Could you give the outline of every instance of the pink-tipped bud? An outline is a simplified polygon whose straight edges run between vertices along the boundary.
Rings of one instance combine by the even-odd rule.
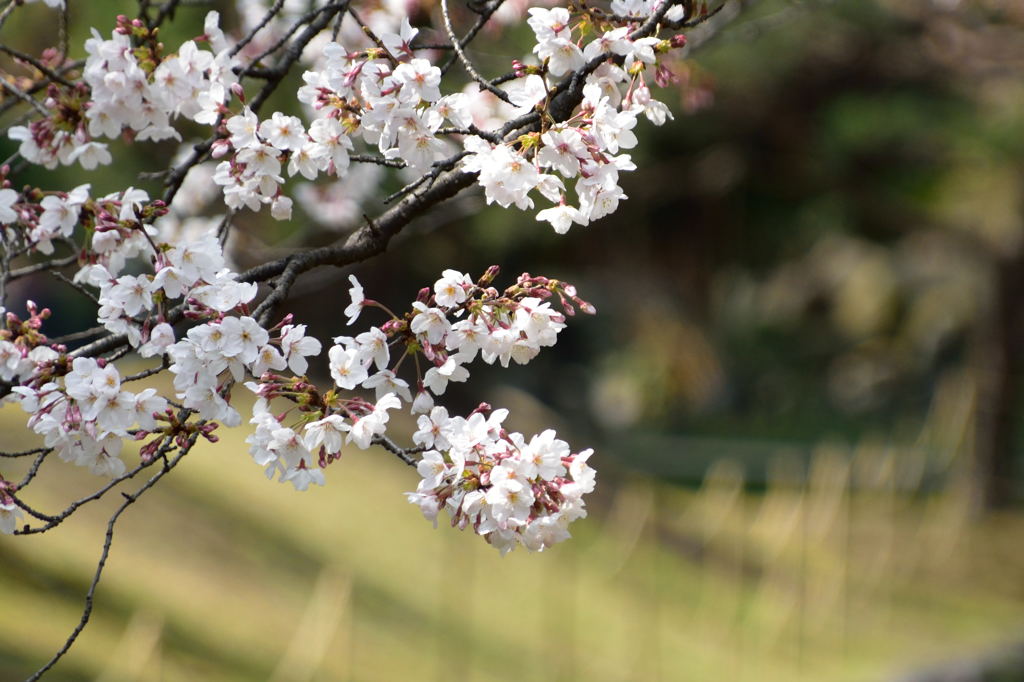
[[[213,144],[211,148],[211,157],[215,159],[221,158],[230,151],[231,145],[227,139],[218,139]]]
[[[500,272],[500,267],[497,265],[493,265],[488,268],[478,281],[479,286],[485,287],[491,284]]]

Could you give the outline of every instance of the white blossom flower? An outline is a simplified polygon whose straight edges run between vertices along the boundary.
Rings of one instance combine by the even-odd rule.
[[[376,397],[378,400],[388,393],[394,394],[402,398],[408,402],[412,402],[412,396],[407,382],[397,377],[393,371],[384,369],[367,378],[361,385],[365,388],[375,390]]]
[[[23,516],[22,510],[17,505],[12,502],[6,502],[0,501],[0,533],[7,534],[13,534],[18,524],[19,519]]]
[[[337,345],[330,347],[328,353],[330,373],[338,387],[347,390],[353,389],[367,379],[367,369],[361,356],[356,350],[349,350]]]
[[[236,151],[260,144],[257,134],[260,125],[257,116],[246,106],[242,113],[229,118],[225,122],[225,126],[230,134],[229,140]]]
[[[349,275],[349,280],[352,285],[349,289],[349,294],[351,302],[344,311],[344,315],[348,316],[347,324],[352,325],[358,317],[364,304],[365,298],[363,292],[363,288],[354,275]]]
[[[452,381],[457,382],[463,382],[467,380],[469,376],[468,370],[457,362],[457,356],[449,356],[445,362],[439,367],[432,367],[428,369],[423,378],[423,385],[436,395],[443,395],[446,390],[448,382]]]
[[[464,302],[467,296],[467,291],[473,284],[468,274],[461,273],[452,269],[446,269],[442,274],[442,278],[436,281],[434,287],[435,302],[440,306],[449,307],[458,305]]]
[[[431,102],[438,100],[441,96],[439,88],[441,73],[440,69],[424,59],[415,58],[406,63],[399,64],[393,72],[392,77],[417,98],[424,101]]]
[[[418,429],[412,436],[413,442],[420,446],[428,448],[435,448],[441,450],[446,450],[451,446],[444,434],[449,421],[448,410],[442,406],[435,406],[430,411],[429,415],[424,414],[418,417],[417,422]]]
[[[13,222],[18,219],[17,212],[12,208],[19,197],[18,193],[11,189],[5,188],[0,190],[0,224],[8,224]]]
[[[327,416],[322,419],[312,422],[305,427],[305,446],[311,452],[315,452],[322,447],[328,454],[336,454],[341,451],[345,435],[351,428],[340,415],[333,414]]]
[[[274,112],[270,119],[265,120],[259,125],[258,132],[263,139],[275,148],[281,150],[295,150],[300,148],[308,141],[303,125],[298,117],[285,115],[280,112]]]
[[[355,420],[348,434],[349,442],[355,443],[360,449],[370,448],[373,438],[384,433],[386,425],[389,420],[388,410],[397,408],[401,406],[401,401],[393,394],[389,393],[378,400],[372,412]]]
[[[321,342],[315,338],[305,335],[306,325],[284,325],[281,330],[281,347],[288,364],[289,369],[297,375],[304,375],[308,367],[308,362],[304,357],[318,355],[321,351]]]
[[[437,344],[445,337],[451,326],[444,313],[440,309],[427,306],[423,303],[418,301],[413,303],[413,307],[417,312],[410,324],[410,330],[415,334],[425,336],[429,344]]]

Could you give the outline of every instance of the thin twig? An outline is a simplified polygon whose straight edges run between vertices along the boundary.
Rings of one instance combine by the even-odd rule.
[[[98,490],[88,496],[76,500],[59,513],[52,515],[45,514],[30,507],[16,495],[10,495],[16,505],[37,519],[45,522],[43,526],[34,527],[26,527],[15,531],[15,535],[27,535],[43,533],[48,531],[57,526],[81,507],[86,504],[100,499],[113,488],[123,482],[132,478],[144,469],[152,465],[155,460],[141,463],[129,471],[113,479]]]
[[[218,241],[222,248],[225,246],[230,230],[232,220],[237,213],[237,209],[229,209],[218,226],[216,234]]]
[[[8,452],[0,452],[0,458],[16,458],[33,456],[49,450],[48,448],[37,448],[25,451],[6,453]]]
[[[290,28],[272,45],[251,59],[249,67],[236,67],[235,71],[240,78],[248,76],[260,78],[266,78],[269,70],[255,66],[285,45],[298,29],[307,24],[323,11],[330,9],[330,5],[314,9],[296,20]]]
[[[460,42],[456,36],[453,29],[450,17],[447,0],[441,0],[441,4],[443,20],[446,31],[454,49],[456,56],[472,79],[478,83],[482,88],[490,92],[506,103],[511,104],[511,100],[505,91],[493,85],[479,74],[466,55]]]
[[[505,0],[495,0],[480,10],[477,20],[458,44],[453,41],[451,47],[454,51],[456,43],[460,48],[464,49],[473,41],[478,33],[484,26],[495,12],[502,6]],[[440,68],[442,75],[446,74],[458,59],[457,54],[453,53],[445,63]]]
[[[0,13],[0,28],[1,28],[13,11],[20,3],[15,0],[9,0],[8,3]]]
[[[393,68],[397,67],[399,63],[395,55],[394,56],[383,42],[369,26],[362,21],[350,5],[347,12],[356,22],[362,31],[374,44],[383,54],[383,55],[390,63]]]
[[[87,289],[82,284],[75,282],[58,270],[51,270],[50,274],[66,284],[80,293],[98,306],[101,304],[93,293]]]
[[[428,181],[433,182],[441,172],[452,170],[461,159],[470,154],[470,152],[463,151],[447,159],[440,161],[434,163],[432,169],[425,173],[415,180],[388,196],[384,198],[383,203],[388,204],[401,197],[413,191]]]
[[[150,30],[160,26],[167,18],[173,18],[173,14],[181,0],[168,0],[164,4],[160,6],[155,17],[151,20],[146,22],[147,26]]]
[[[350,0],[343,0],[325,5],[321,12],[308,24],[306,28],[287,48],[281,61],[276,65],[261,91],[251,100],[250,107],[253,112],[258,112],[261,106],[274,91],[295,62],[299,59],[306,45],[328,25],[334,16],[348,8]]]
[[[70,37],[69,24],[69,13],[67,1],[61,3],[59,14],[59,27],[60,61],[63,62],[69,52],[69,41]]]
[[[68,73],[83,66],[85,62],[84,60],[78,60],[66,64],[56,72],[62,75]],[[33,94],[48,87],[49,81],[42,79],[34,83],[32,87],[27,90],[27,94]],[[4,113],[13,106],[18,103],[18,99],[12,99],[0,105],[0,114]]]
[[[45,459],[53,452],[53,448],[42,448],[26,474],[23,478],[17,485],[17,489],[22,489],[34,479],[37,474],[40,467]]]
[[[122,379],[122,384],[147,378],[163,371],[170,366],[170,361],[168,356],[164,355],[159,366],[144,370],[128,376]]]
[[[135,502],[143,494],[174,468],[195,444],[198,434],[192,434],[185,447],[181,448],[176,456],[169,461],[164,459],[165,465],[143,485],[132,494],[124,493],[124,501],[108,520],[104,543],[93,578],[85,597],[85,603],[80,621],[58,651],[48,662],[28,678],[26,682],[34,682],[39,679],[59,661],[67,652],[88,623],[92,612],[94,596],[110,553],[116,523],[124,511]],[[162,454],[167,455],[165,450]]]
[[[258,321],[261,326],[267,326],[272,315],[274,307],[285,300],[292,285],[300,273],[299,266],[295,263],[290,263],[277,279],[271,292],[257,307],[253,312],[252,316]]]
[[[27,63],[42,73],[51,80],[67,87],[73,87],[73,84],[58,73],[54,71],[32,56],[9,47],[5,45],[0,44],[0,51],[5,53],[16,59]]]
[[[108,355],[102,357],[107,363],[111,363],[131,353],[133,349],[128,345],[126,344],[121,346]]]
[[[97,336],[107,331],[104,326],[98,325],[82,331],[69,333],[49,340],[51,344],[60,344],[65,345],[68,343]]]
[[[389,159],[382,156],[366,154],[353,154],[349,156],[350,161],[362,163],[367,163],[394,168],[405,168],[407,164],[401,159]]]
[[[41,271],[64,267],[72,264],[76,262],[78,257],[77,254],[73,254],[57,259],[34,264],[12,271],[8,279],[12,281]]]
[[[10,264],[13,257],[7,240],[8,234],[6,230],[0,229],[0,239],[2,239],[3,245],[2,252],[0,252],[0,305],[6,309],[7,301],[7,286],[11,272]]]
[[[371,441],[375,444],[379,445],[393,454],[406,464],[411,466],[415,466],[417,461],[409,455],[423,452],[425,450],[421,447],[406,449],[399,446],[386,436],[381,435],[376,437]]]
[[[6,90],[19,99],[27,103],[31,106],[44,117],[49,117],[50,113],[41,103],[31,97],[26,93],[4,79],[0,79],[0,85]]]
[[[229,51],[229,56],[234,57],[252,41],[261,29],[262,30],[279,13],[283,7],[285,0],[276,0],[273,6],[267,12],[260,22]]]

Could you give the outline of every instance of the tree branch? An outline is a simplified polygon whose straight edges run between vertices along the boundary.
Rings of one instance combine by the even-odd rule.
[[[447,0],[441,0],[442,16],[445,29],[450,40],[456,56],[472,79],[484,89],[493,94],[503,101],[511,104],[511,100],[505,91],[493,85],[479,74],[466,55],[460,42],[453,31]]]
[[[90,585],[85,597],[85,603],[80,620],[62,646],[51,659],[26,680],[29,682],[34,682],[54,666],[68,651],[88,623],[92,613],[94,596],[110,553],[116,523],[127,508],[175,467],[194,446],[198,437],[197,433],[191,435],[185,446],[179,449],[178,453],[171,461],[163,460],[165,465],[143,485],[132,494],[123,493],[124,501],[108,520],[103,547]],[[160,454],[165,457],[169,447]]]

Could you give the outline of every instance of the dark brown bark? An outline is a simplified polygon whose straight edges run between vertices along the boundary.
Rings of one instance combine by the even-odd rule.
[[[995,272],[992,304],[986,322],[982,322],[975,347],[973,360],[977,379],[976,417],[973,459],[970,466],[972,508],[977,513],[1006,507],[1014,501],[1012,479],[1020,380],[1024,365],[1024,318],[1021,314],[1021,306],[1024,301],[1024,251],[1019,251],[1014,256],[998,263]]]

